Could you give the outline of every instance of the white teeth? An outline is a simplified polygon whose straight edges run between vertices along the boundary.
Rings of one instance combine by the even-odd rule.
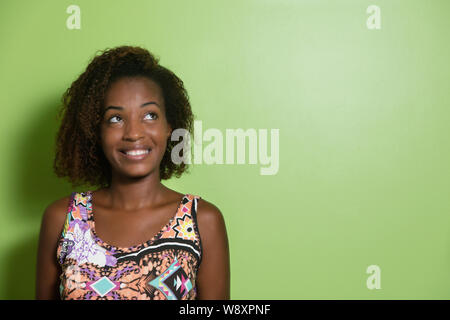
[[[132,150],[130,151],[126,151],[126,154],[129,155],[135,156],[139,155],[146,154],[150,151],[148,150]]]

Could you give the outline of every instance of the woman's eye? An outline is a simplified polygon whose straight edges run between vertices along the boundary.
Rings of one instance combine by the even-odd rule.
[[[110,120],[107,120],[111,123],[115,123],[119,121],[112,121],[112,119],[116,118],[120,119],[120,117],[118,116],[114,116],[108,119]]]
[[[151,112],[150,112],[146,114],[145,118],[148,119],[156,119],[157,117],[157,115],[155,113]],[[150,118],[147,116],[151,116]]]
[[[109,123],[116,123],[122,120],[122,118],[120,116],[116,115],[111,117],[108,120]],[[144,118],[150,120],[155,120],[157,118],[157,114],[152,112],[150,112],[146,114]]]

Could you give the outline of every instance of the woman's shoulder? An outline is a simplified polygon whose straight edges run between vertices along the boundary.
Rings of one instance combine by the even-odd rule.
[[[56,240],[59,236],[67,216],[69,205],[70,205],[71,195],[67,195],[52,202],[45,208],[42,218],[41,230],[43,238],[48,238],[52,240]]]
[[[199,228],[204,232],[202,233],[209,232],[214,233],[220,231],[223,233],[226,229],[223,215],[220,209],[216,205],[202,197],[198,202],[197,207],[197,221]]]
[[[216,205],[202,197],[194,195],[195,198],[196,196],[199,200],[197,210],[200,215],[212,218],[215,216],[216,217],[222,214],[220,210]]]
[[[70,204],[71,198],[72,198],[72,194],[65,196],[55,200],[48,205],[44,211],[50,215],[61,215],[65,216],[67,214],[67,210]]]
[[[205,230],[205,228],[212,230],[218,228],[224,228],[225,224],[223,216],[219,208],[214,204],[203,197],[195,193],[181,193],[171,189],[167,189],[176,197],[187,197],[191,200],[197,199],[196,214],[196,218],[199,228]]]
[[[70,194],[55,200],[47,205],[44,212],[43,219],[49,223],[53,224],[54,223],[58,225],[64,222],[66,218],[72,197],[74,193]]]

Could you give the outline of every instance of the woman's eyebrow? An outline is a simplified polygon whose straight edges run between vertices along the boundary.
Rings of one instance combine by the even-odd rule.
[[[104,111],[105,112],[110,109],[122,110],[125,109],[121,106],[115,106],[109,105],[111,106],[106,107]],[[157,106],[159,108],[160,108],[159,104],[153,101],[149,101],[151,102],[147,102],[141,105],[140,107],[142,107],[153,104]]]

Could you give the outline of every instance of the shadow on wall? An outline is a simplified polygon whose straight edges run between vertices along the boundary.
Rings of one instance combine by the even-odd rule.
[[[39,233],[30,234],[20,239],[10,251],[3,256],[4,271],[2,282],[4,285],[3,292],[4,290],[3,298],[8,300],[23,299],[35,299],[35,285],[36,257],[38,245],[38,239]]]
[[[16,157],[13,161],[16,163],[15,167],[20,169],[15,173],[16,183],[11,186],[11,201],[15,208],[15,218],[22,224],[30,226],[30,228],[23,228],[23,230],[32,230],[21,239],[17,241],[15,247],[11,248],[10,252],[4,254],[2,261],[4,272],[1,279],[4,291],[2,295],[4,299],[35,299],[36,262],[40,224],[44,210],[52,202],[62,197],[69,195],[72,190],[71,186],[67,181],[57,177],[53,172],[54,149],[56,134],[59,127],[59,122],[56,118],[60,106],[59,97],[50,99],[36,108],[39,112],[31,117],[25,131],[19,136]]]

